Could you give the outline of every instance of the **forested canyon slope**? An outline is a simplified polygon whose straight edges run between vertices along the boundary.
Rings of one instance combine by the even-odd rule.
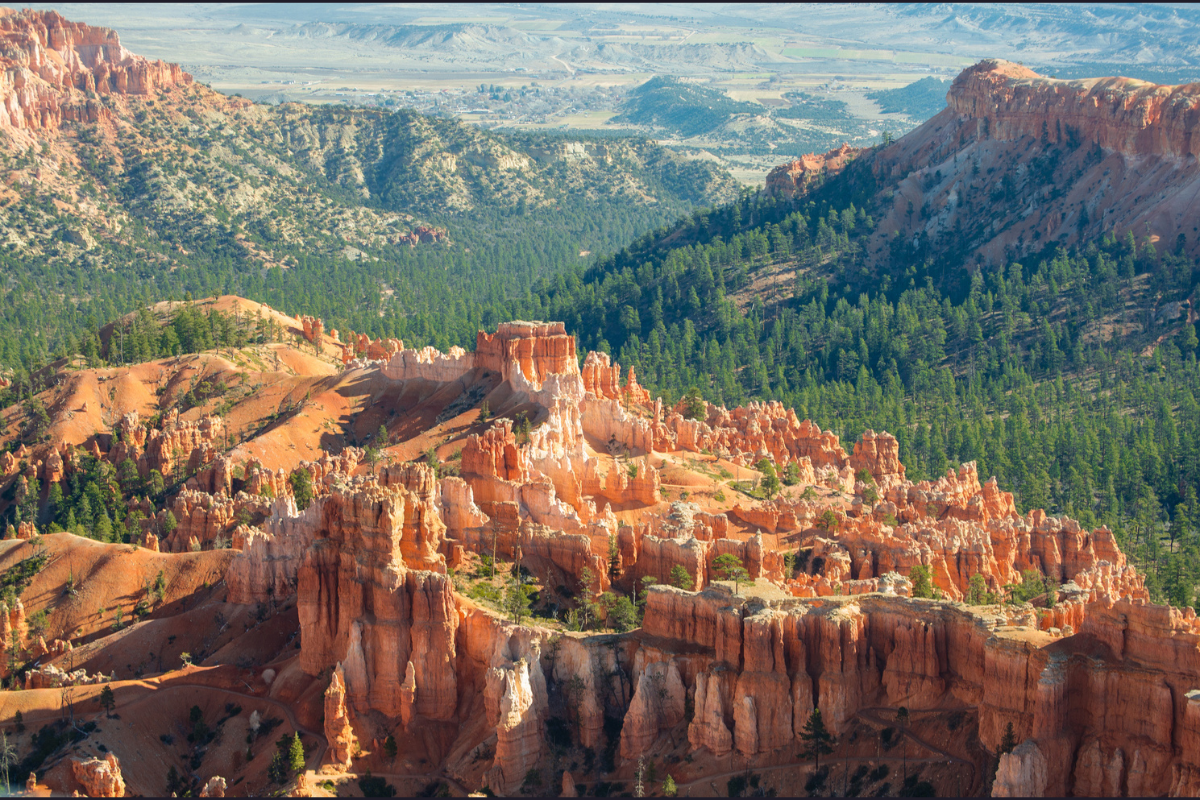
[[[173,67],[124,52],[114,34],[39,11],[0,15],[7,206],[0,415],[0,720],[10,778],[33,791],[111,796],[518,794],[1193,795],[1200,791],[1200,625],[1192,608],[1200,575],[1200,423],[1195,240],[1187,231],[1193,90],[1117,80],[1047,81],[1014,64],[981,62],[953,82],[948,108],[909,136],[866,152],[844,148],[781,166],[763,192],[731,199],[726,176],[639,142],[520,141],[413,114],[258,105],[210,92]]]

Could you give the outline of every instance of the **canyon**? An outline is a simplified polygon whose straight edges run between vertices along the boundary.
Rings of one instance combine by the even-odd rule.
[[[3,615],[3,647],[38,667],[24,678],[27,690],[0,695],[29,719],[75,691],[84,707],[115,686],[119,705],[138,702],[146,682],[198,684],[197,693],[294,707],[295,729],[322,753],[296,781],[305,793],[362,774],[405,774],[380,744],[391,738],[408,760],[458,787],[510,794],[533,786],[634,780],[639,761],[654,760],[680,784],[701,787],[709,776],[750,768],[786,794],[812,770],[796,757],[814,708],[852,763],[891,763],[870,741],[899,726],[938,791],[997,794],[1190,794],[1200,789],[1200,764],[1192,761],[1200,628],[1193,612],[1150,604],[1144,583],[1108,530],[1014,507],[1013,498],[968,463],[934,481],[909,481],[891,434],[867,431],[848,451],[837,437],[772,401],[731,409],[654,399],[604,353],[581,354],[561,323],[510,322],[479,335],[474,352],[405,349],[402,342],[366,341],[347,358],[344,344],[318,320],[283,318],[294,343],[264,347],[294,365],[307,347],[311,374],[279,375],[308,407],[230,450],[223,446],[230,429],[267,410],[253,391],[222,418],[199,408],[161,413],[173,396],[138,390],[142,383],[184,385],[171,371],[215,368],[204,355],[117,369],[64,373],[45,397],[55,416],[51,442],[23,449],[3,462],[6,488],[66,485],[101,463],[179,482],[168,508],[145,505],[129,545],[97,542],[27,523],[0,547],[3,569],[47,549],[51,560]],[[84,751],[34,777],[59,790],[162,792],[161,777],[138,769],[133,740],[111,736],[104,751]],[[116,635],[98,635],[107,622],[57,597],[76,573],[118,607],[141,595],[159,569],[171,574],[159,605]],[[325,416],[352,394],[362,403],[349,413],[376,451],[314,439],[308,409]],[[967,604],[973,578],[995,597],[1031,573],[1054,586],[1055,602]],[[261,787],[265,769],[227,756],[195,774],[196,785]],[[164,670],[134,654],[170,629],[193,654],[182,670]],[[487,592],[512,586],[515,574],[539,597],[523,612]],[[771,498],[755,490],[765,461],[794,478]],[[635,596],[644,619],[629,631],[616,606],[595,600]],[[68,407],[116,420],[110,435],[65,418]],[[913,597],[915,567],[926,569],[936,599]],[[732,556],[746,570],[739,587],[724,579],[721,556]],[[583,752],[608,753],[603,767],[580,762]],[[500,583],[486,577],[492,558],[504,566]],[[297,496],[299,472],[306,473],[312,496]],[[240,378],[228,362],[219,367],[230,386]],[[599,616],[590,626],[577,623],[583,609]],[[101,385],[123,386],[110,404]],[[47,611],[35,636],[29,619]]]
[[[408,346],[395,326],[376,338],[314,315],[295,316],[232,294],[194,300],[190,291],[108,324],[34,371],[0,378],[8,404],[0,416],[0,594],[0,723],[29,793],[166,796],[525,794],[663,793],[667,775],[682,794],[936,794],[970,796],[1200,795],[1200,621],[1192,608],[1154,604],[1162,589],[1122,549],[1124,533],[1023,504],[973,461],[930,475],[900,460],[906,430],[827,429],[772,398],[726,408],[689,391],[653,393],[605,340],[583,353],[571,322],[506,319],[487,308],[471,321],[461,346]],[[1200,253],[1193,219],[1198,89],[1113,78],[1057,81],[1010,62],[986,60],[967,69],[950,85],[947,108],[908,136],[871,149],[840,148],[791,160],[770,172],[762,199],[792,209],[827,191],[862,198],[863,259],[930,264],[951,256],[969,272],[1020,254],[1131,231],[1181,255]],[[173,144],[138,121],[254,134],[194,150],[187,159],[242,157],[260,134],[278,146],[228,182],[232,207],[203,206],[240,252],[264,253],[279,231],[275,206],[251,204],[249,187],[310,200],[314,174],[363,200],[412,186],[418,167],[447,177],[421,199],[459,212],[496,190],[481,165],[504,177],[504,202],[523,209],[557,204],[537,169],[572,154],[572,192],[642,151],[621,142],[520,153],[474,131],[394,154],[391,133],[366,113],[265,107],[198,87],[180,67],[128,53],[112,30],[70,22],[53,12],[0,10],[0,129],[12,154],[52,185],[79,179],[78,206],[49,204],[57,218],[85,207],[99,240],[111,244],[134,217],[98,216],[71,148],[101,140],[126,177]],[[362,247],[403,248],[406,268],[476,241],[374,205],[355,216],[327,203],[322,217],[289,217],[290,231],[354,229]],[[186,164],[147,179],[172,199],[217,183]],[[56,233],[55,253],[72,258],[97,246],[92,232]],[[329,276],[376,255],[331,244]],[[269,285],[302,263],[254,256]],[[140,243],[170,271],[184,244],[150,245]],[[191,353],[179,340],[188,323],[215,333]],[[641,183],[620,178],[616,196],[658,202]],[[378,165],[395,158],[406,180],[384,183]],[[123,358],[151,338],[163,357]]]

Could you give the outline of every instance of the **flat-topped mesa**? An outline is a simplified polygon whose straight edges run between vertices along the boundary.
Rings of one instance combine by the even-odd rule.
[[[15,10],[0,8],[0,129],[56,130],[63,121],[76,120],[96,121],[107,112],[98,102],[88,99],[86,92],[101,95],[151,95],[163,87],[192,83],[192,78],[179,65],[146,59],[126,51],[114,30],[68,21],[55,11]]]
[[[822,155],[808,153],[798,159],[776,167],[769,172],[765,182],[766,190],[788,196],[804,193],[810,185],[821,177],[837,174],[862,151],[844,144]]]
[[[508,381],[511,377],[511,363],[516,362],[527,382],[539,387],[547,376],[553,374],[579,374],[575,338],[566,332],[564,323],[515,321],[500,323],[495,334],[478,332],[475,354],[475,366],[481,369],[498,372]]]
[[[948,107],[964,118],[986,120],[990,137],[1003,141],[1046,137],[1052,144],[1069,139],[1093,144],[1128,155],[1162,155],[1180,158],[1200,155],[1200,84],[1164,86],[1127,78],[1113,77],[1078,80],[1049,79],[1023,66],[1005,61],[988,59],[965,70],[952,83],[947,96]]]

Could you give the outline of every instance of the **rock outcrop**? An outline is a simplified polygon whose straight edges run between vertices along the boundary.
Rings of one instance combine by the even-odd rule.
[[[789,197],[805,193],[811,185],[823,177],[837,174],[862,151],[845,143],[823,155],[813,154],[805,154],[798,159],[776,167],[768,173],[765,183],[767,191],[773,192]]]
[[[6,9],[0,12],[0,128],[37,131],[56,130],[66,121],[94,122],[108,113],[103,104],[89,97],[117,95],[152,95],[165,87],[190,83],[193,79],[177,65],[159,61],[151,61],[126,51],[113,30],[68,21],[56,12],[27,10],[17,12]]]
[[[1047,78],[1022,65],[998,60],[985,60],[963,71],[953,82],[947,94],[947,106],[963,118],[987,121],[990,137],[1003,141],[1043,138],[1054,145],[1072,137],[1130,157],[1161,156],[1183,158],[1200,156],[1200,143],[1193,134],[1200,121],[1200,84],[1162,85],[1121,77],[1066,80]]]
[[[71,760],[72,774],[82,787],[87,797],[125,797],[125,785],[117,756],[109,752],[103,759],[93,758],[84,760],[76,759]]]
[[[732,409],[706,404],[700,418],[632,401],[610,359],[590,355],[579,369],[572,340],[553,325],[502,327],[487,339],[486,367],[477,354],[400,351],[385,363],[358,364],[430,391],[449,381],[502,379],[504,395],[531,412],[528,434],[504,416],[463,443],[460,477],[442,478],[415,461],[356,476],[357,452],[305,462],[317,496],[300,512],[282,474],[247,465],[244,481],[279,487],[260,524],[235,527],[236,555],[226,576],[232,603],[296,597],[301,632],[299,666],[310,676],[333,673],[323,699],[330,761],[347,768],[359,742],[380,741],[390,732],[457,731],[453,773],[507,794],[547,763],[546,727],[554,714],[564,714],[579,745],[630,760],[684,734],[691,749],[762,764],[793,747],[815,707],[835,733],[845,733],[867,707],[974,708],[981,744],[995,752],[1009,722],[1022,744],[1002,760],[996,786],[1000,793],[1189,792],[1200,782],[1200,763],[1169,734],[1134,714],[1146,709],[1185,742],[1200,741],[1200,701],[1187,696],[1200,682],[1200,623],[1191,612],[1148,605],[1145,583],[1121,553],[1111,532],[1034,510],[1020,515],[1011,497],[969,463],[932,481],[911,482],[899,460],[895,438],[867,430],[848,453],[836,436],[773,402]],[[490,554],[514,560],[559,602],[579,603],[613,587],[624,594],[653,581],[678,580],[693,591],[660,585],[647,589],[642,630],[628,635],[563,632],[516,624],[458,594],[447,568]],[[704,465],[727,464],[744,472],[765,457],[800,480],[779,499],[723,505],[664,501],[664,478],[704,450]],[[1019,580],[1026,569],[1062,583],[1056,607],[958,605],[976,574],[991,592]],[[737,596],[716,581],[715,558],[733,554],[758,586]],[[918,565],[928,567],[943,601],[913,599],[907,575]],[[197,521],[228,500],[226,493],[180,492]],[[605,718],[622,718],[619,740],[607,740]],[[788,575],[783,548],[805,555]]]
[[[200,790],[199,797],[210,797],[214,798],[221,797],[225,797],[225,793],[227,789],[227,782],[223,777],[217,776],[213,776],[208,779]]]
[[[345,672],[340,662],[334,670],[324,696],[324,729],[329,748],[329,757],[332,762],[343,768],[348,768],[357,745],[357,741],[349,721],[346,700]]]
[[[373,708],[397,719],[401,715],[403,674],[410,660],[414,665],[417,690],[414,706],[418,713],[434,719],[449,719],[457,708],[455,672],[446,666],[453,663],[455,634],[459,619],[455,610],[451,583],[444,573],[444,561],[425,534],[441,525],[435,511],[406,489],[366,484],[358,491],[340,490],[320,499],[318,509],[304,520],[312,535],[297,573],[297,591],[302,641],[300,665],[312,675],[340,663],[344,669],[349,708],[359,714]],[[434,566],[439,573],[409,567]]]
[[[495,334],[478,333],[475,353],[476,367],[500,373],[506,381],[513,377],[509,367],[515,363],[526,380],[536,386],[540,386],[546,377],[553,374],[578,374],[575,339],[566,332],[564,324],[560,322],[511,322],[500,324]]]

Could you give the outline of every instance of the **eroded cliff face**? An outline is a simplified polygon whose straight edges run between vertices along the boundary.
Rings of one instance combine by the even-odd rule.
[[[1019,64],[987,59],[959,74],[947,93],[948,107],[964,118],[987,120],[990,136],[1002,141],[1044,137],[1053,144],[1072,136],[1128,156],[1169,156],[1177,158],[1200,155],[1200,140],[1195,133],[1200,120],[1200,84],[1164,86],[1133,79],[1117,77],[1070,80],[1049,79]]]
[[[177,65],[159,61],[151,61],[124,50],[115,31],[68,21],[54,11],[1,9],[0,14],[0,129],[55,130],[65,121],[76,120],[95,122],[109,111],[87,95],[150,95],[165,87],[190,83],[193,79]]]
[[[844,143],[839,147],[821,155],[811,153],[775,168],[767,175],[765,185],[767,190],[788,197],[802,194],[823,177],[837,174],[862,151]]]
[[[982,742],[994,752],[1011,722],[1021,746],[1002,760],[995,787],[997,796],[1186,794],[1195,791],[1196,757],[1188,747],[1197,716],[1193,685],[1200,674],[1196,645],[1200,626],[1194,614],[1107,595],[1093,599],[1081,632],[1066,639],[1031,633],[1004,617],[959,606],[877,595],[809,602],[743,602],[718,589],[695,594],[657,587],[650,592],[643,631],[655,637],[657,656],[686,664],[685,692],[694,697],[695,715],[687,731],[693,746],[721,755],[733,748],[750,757],[794,742],[815,703],[832,729],[843,730],[858,710],[876,705],[927,709],[950,703],[978,708]],[[671,714],[635,697],[627,713],[623,741],[643,745],[654,720]],[[669,705],[670,690],[656,703]],[[660,665],[654,675],[674,673]]]
[[[71,761],[72,774],[88,797],[123,797],[125,793],[125,785],[121,771],[119,760],[115,754],[109,753],[105,758],[75,759]]]
[[[867,206],[877,224],[867,249],[883,259],[913,262],[953,252],[958,263],[996,264],[1057,242],[1067,246],[1115,231],[1153,237],[1173,250],[1182,238],[1185,253],[1200,254],[1200,240],[1189,221],[1196,216],[1200,111],[1200,84],[1165,86],[1122,77],[1056,80],[1009,61],[985,60],[961,72],[947,92],[947,109],[888,146],[858,153],[844,149],[779,166],[768,177],[766,186],[787,197],[807,193],[819,177],[845,171],[844,179],[866,187],[866,169],[874,174],[878,192]],[[845,168],[853,161],[862,161],[862,170]]]

